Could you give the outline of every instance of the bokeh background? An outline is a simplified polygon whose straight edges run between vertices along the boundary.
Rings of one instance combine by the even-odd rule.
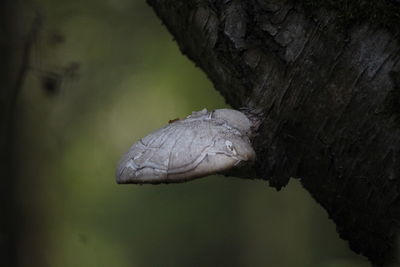
[[[39,16],[41,21],[30,59],[30,69],[18,99],[17,112],[18,176],[20,205],[25,212],[22,217],[20,261],[23,266],[50,266],[61,267],[116,266],[120,267],[143,266],[367,266],[365,259],[350,251],[346,242],[337,237],[335,226],[326,213],[294,179],[280,193],[269,187],[267,181],[238,179],[216,176],[200,179],[184,184],[151,186],[119,185],[115,183],[114,170],[119,157],[126,152],[133,142],[177,117],[182,118],[195,110],[227,107],[226,103],[201,71],[180,52],[172,37],[144,0],[38,0],[23,3],[27,19],[21,22],[21,27],[32,27],[30,17]]]

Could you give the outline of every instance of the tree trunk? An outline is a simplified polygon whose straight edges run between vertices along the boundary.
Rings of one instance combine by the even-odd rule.
[[[238,0],[217,1],[201,0],[147,0],[179,44],[181,51],[191,59],[206,73],[217,89],[233,108],[248,107],[263,112],[263,122],[253,143],[257,155],[256,170],[258,177],[269,181],[270,185],[278,189],[286,185],[291,177],[299,178],[302,184],[327,211],[336,224],[340,236],[349,241],[351,249],[368,257],[371,262],[377,265],[385,265],[395,261],[396,244],[400,221],[400,65],[399,42],[394,29],[387,29],[383,26],[387,21],[377,24],[367,15],[354,15],[348,20],[328,5],[317,4],[313,5],[312,1]],[[399,8],[386,0],[382,6],[391,8],[390,12],[399,12]],[[378,15],[387,10],[377,9]]]
[[[0,165],[1,169],[0,188],[0,266],[19,266],[23,260],[21,255],[30,254],[25,251],[22,254],[22,249],[29,238],[29,233],[26,226],[30,223],[26,219],[26,215],[21,204],[23,202],[18,193],[18,188],[17,171],[15,150],[16,144],[15,138],[16,118],[16,109],[18,97],[23,85],[29,67],[30,55],[32,47],[36,39],[40,21],[40,16],[32,11],[28,1],[4,0],[0,2],[0,33],[1,37],[0,44],[0,83],[1,87],[0,92]]]
[[[1,61],[0,68],[0,83],[1,87],[0,92],[0,164],[1,168],[0,191],[1,218],[0,221],[0,266],[17,266],[17,230],[16,226],[17,218],[17,214],[15,202],[16,180],[12,168],[12,147],[10,138],[12,134],[11,128],[12,126],[12,106],[13,92],[15,81],[15,70],[14,59],[15,54],[13,45],[15,44],[16,36],[14,29],[14,25],[15,5],[10,1],[5,0],[0,3],[0,32],[1,36],[0,45],[0,57]]]

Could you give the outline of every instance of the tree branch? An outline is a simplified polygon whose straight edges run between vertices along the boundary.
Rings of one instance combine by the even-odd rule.
[[[279,189],[287,184],[290,177],[297,177],[314,198],[324,207],[335,222],[340,236],[348,240],[353,250],[366,256],[375,264],[383,265],[394,261],[395,243],[400,221],[400,100],[400,57],[398,41],[393,33],[366,20],[350,24],[338,20],[339,15],[334,10],[320,6],[310,11],[310,6],[292,1],[254,0],[244,1],[236,0],[224,1],[190,0],[147,0],[179,44],[181,51],[191,59],[206,73],[217,89],[234,108],[247,107],[264,111],[265,117],[254,143],[258,158],[256,168],[259,178],[269,180],[270,185]]]

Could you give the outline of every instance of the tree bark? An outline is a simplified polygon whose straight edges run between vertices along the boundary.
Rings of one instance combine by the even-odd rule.
[[[258,177],[269,181],[270,185],[278,189],[286,185],[291,177],[297,177],[310,193],[326,210],[337,226],[337,230],[341,237],[349,241],[351,249],[366,256],[374,265],[385,265],[395,261],[396,245],[400,221],[400,58],[398,38],[394,33],[365,19],[351,25],[337,19],[341,16],[334,10],[323,6],[313,10],[299,1],[255,0],[244,1],[236,0],[219,1],[201,0],[147,0],[176,40],[182,52],[195,62],[207,75],[229,104],[234,108],[247,107],[263,112],[263,121],[253,144],[257,154],[256,170]]]

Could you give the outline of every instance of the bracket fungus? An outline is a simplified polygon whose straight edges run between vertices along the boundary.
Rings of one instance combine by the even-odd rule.
[[[251,145],[250,138],[254,130],[253,123],[244,113],[231,109],[218,109],[210,112],[204,109],[190,115],[183,120],[174,120],[164,127],[159,129],[136,142],[122,158],[119,163],[116,172],[116,181],[120,184],[132,183],[137,184],[149,183],[153,184],[166,183],[178,183],[213,174],[225,173],[233,169],[251,165],[255,159],[255,152]]]

